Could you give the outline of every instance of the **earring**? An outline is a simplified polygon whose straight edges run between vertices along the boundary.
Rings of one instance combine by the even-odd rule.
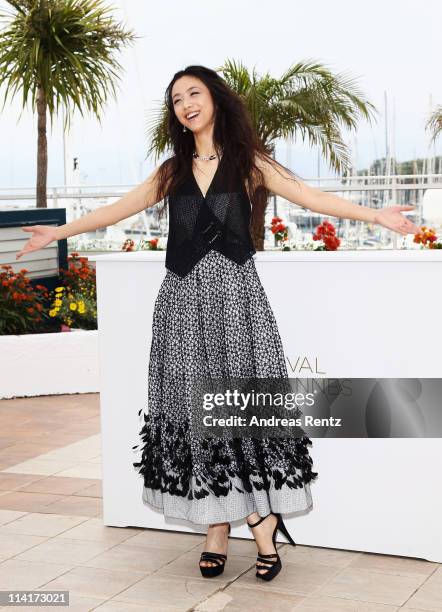
[[[186,126],[183,126],[183,130],[181,131],[186,132],[187,130]]]

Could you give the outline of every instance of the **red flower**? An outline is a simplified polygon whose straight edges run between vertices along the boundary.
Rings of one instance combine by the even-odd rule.
[[[328,236],[324,238],[324,243],[326,247],[327,250],[336,250],[339,245],[340,245],[340,239],[334,236]]]
[[[122,250],[125,251],[131,251],[135,250],[133,248],[135,243],[134,242],[132,239],[126,239],[124,243],[123,242]]]
[[[331,222],[325,220],[317,227],[313,236],[313,241],[319,240],[323,240],[326,250],[336,250],[340,243],[340,239],[336,237],[336,232],[335,228]]]
[[[322,223],[323,228],[329,233],[335,233],[335,229],[332,223],[326,220],[325,219]]]

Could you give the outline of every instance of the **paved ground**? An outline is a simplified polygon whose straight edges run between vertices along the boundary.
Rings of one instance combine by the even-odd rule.
[[[252,541],[234,538],[230,542],[225,574],[215,579],[202,579],[197,563],[204,544],[204,536],[157,530],[104,527],[101,520],[101,476],[99,394],[85,394],[6,400],[0,401],[0,590],[61,589],[70,590],[70,610],[110,612],[150,611],[165,612],[174,610],[280,612],[392,612],[400,609],[420,611],[442,611],[442,566],[422,560],[303,546],[278,545],[284,566],[280,575],[269,584],[258,582],[254,575],[255,546]],[[54,610],[54,607],[4,607],[3,610]]]

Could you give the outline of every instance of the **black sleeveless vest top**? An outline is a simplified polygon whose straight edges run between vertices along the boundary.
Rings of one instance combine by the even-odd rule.
[[[256,253],[250,233],[249,227],[251,212],[251,204],[246,189],[237,172],[234,176],[226,177],[225,156],[223,154],[205,197],[202,193],[191,170],[177,190],[168,196],[169,227],[165,267],[183,278],[188,274],[200,259],[212,249],[217,251],[238,264],[242,264]]]

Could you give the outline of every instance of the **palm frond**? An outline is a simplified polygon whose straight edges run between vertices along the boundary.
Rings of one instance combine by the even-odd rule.
[[[67,108],[67,121],[75,108],[82,114],[87,111],[93,114],[100,120],[100,112],[110,97],[115,97],[122,67],[114,55],[120,48],[133,42],[136,38],[132,30],[127,30],[112,17],[112,10],[99,0],[7,0],[15,11],[1,32],[0,45],[0,85],[4,86],[3,104],[21,90],[23,107],[29,103],[35,108],[37,91],[43,89],[51,121],[62,103]],[[6,18],[4,11],[0,16]]]
[[[154,156],[154,160],[157,161],[162,154],[169,149],[171,144],[167,128],[168,110],[164,103],[158,101],[157,108],[150,112],[148,117],[146,135],[150,144],[146,157],[148,157],[153,154]]]
[[[430,142],[434,143],[436,139],[442,132],[442,106],[438,106],[431,114],[428,120],[425,125],[425,129],[431,131],[431,138]]]
[[[312,59],[294,63],[278,79],[267,73],[259,75],[254,67],[250,70],[240,61],[228,58],[217,70],[228,84],[244,101],[259,138],[267,150],[271,150],[277,140],[281,138],[295,140],[299,138],[321,148],[322,153],[334,170],[343,171],[350,166],[349,154],[341,133],[342,128],[356,129],[361,119],[371,121],[376,112],[374,105],[369,102],[354,80],[344,73],[333,74],[328,67]],[[151,144],[148,154],[162,154],[170,144],[167,132],[167,112],[163,104],[153,113],[148,132]]]

